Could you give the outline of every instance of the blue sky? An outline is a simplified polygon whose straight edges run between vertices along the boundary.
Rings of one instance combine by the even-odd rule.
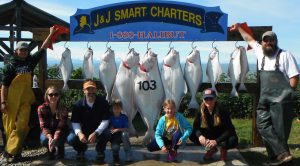
[[[211,7],[219,5],[222,11],[228,14],[228,26],[229,26],[236,22],[247,22],[249,26],[273,26],[273,31],[277,33],[280,47],[291,52],[296,58],[299,65],[300,59],[300,13],[299,8],[300,4],[300,0],[291,0],[287,1],[281,0],[176,0],[178,1]],[[32,0],[24,0],[27,2],[68,22],[71,15],[75,14],[77,8],[86,9],[113,3],[124,2],[124,0],[111,0],[107,1],[101,0]],[[214,45],[220,50],[220,59],[221,63],[229,63],[230,54],[235,47],[235,42],[215,42]],[[82,60],[87,47],[87,42],[68,42],[66,45],[72,50],[72,59]],[[150,42],[149,47],[153,49],[159,56],[160,62],[169,50],[169,42]],[[199,41],[194,43],[200,51],[201,59],[202,63],[206,63],[208,58],[208,53],[212,50],[211,46],[212,42],[203,42]],[[180,52],[181,61],[185,61],[185,56],[188,55],[191,50],[191,42],[173,42],[172,46]],[[108,43],[116,53],[116,58],[120,59],[126,56],[128,44],[127,42]],[[48,60],[56,60],[58,64],[61,57],[61,54],[64,50],[64,42],[54,44],[54,51],[49,51],[48,56]],[[94,49],[94,61],[99,61],[100,57],[106,50],[104,42],[92,42],[88,44]],[[130,47],[134,47],[140,55],[144,55],[146,51],[146,42],[132,42]],[[256,63],[256,59],[252,51],[247,51],[249,63]],[[246,42],[237,42],[238,45],[246,46]],[[11,0],[1,0],[0,4],[9,2]],[[0,32],[0,37],[8,35]],[[30,36],[30,34],[21,34],[24,36]]]

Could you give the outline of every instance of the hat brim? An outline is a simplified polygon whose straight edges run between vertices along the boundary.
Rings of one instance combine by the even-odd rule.
[[[211,94],[207,94],[203,96],[203,99],[210,98],[216,98],[216,96]]]

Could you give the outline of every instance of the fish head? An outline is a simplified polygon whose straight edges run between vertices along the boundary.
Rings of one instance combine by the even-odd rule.
[[[115,54],[113,49],[112,51],[109,47],[106,52],[101,56],[101,60],[107,62],[108,62],[115,59]]]
[[[157,56],[153,56],[149,55],[147,56],[143,56],[145,57],[141,60],[140,64],[143,68],[144,69],[147,71],[150,71],[157,62]]]
[[[217,56],[218,58],[219,53],[218,49],[214,48],[212,52],[209,54],[209,58],[212,59],[216,58]]]
[[[134,49],[128,53],[126,58],[122,60],[129,66],[127,67],[131,67],[130,68],[137,66],[139,62],[140,58],[139,57],[139,53],[137,53]]]
[[[88,58],[92,57],[93,53],[93,50],[90,48],[88,48],[88,49],[84,55],[84,59],[90,59]]]
[[[165,55],[164,61],[163,59],[165,65],[169,66],[173,66],[179,59],[178,56],[179,58],[179,52],[174,49],[171,49],[167,55],[166,57]]]
[[[190,62],[196,62],[199,58],[200,60],[200,54],[199,50],[193,49],[191,53],[187,56],[187,60]]]
[[[64,59],[71,55],[71,53],[70,49],[66,48],[64,52],[62,54],[62,58]]]

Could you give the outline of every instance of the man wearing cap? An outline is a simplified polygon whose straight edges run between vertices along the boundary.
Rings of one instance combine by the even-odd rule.
[[[3,72],[1,92],[1,110],[3,114],[3,123],[6,135],[7,141],[5,151],[1,157],[1,163],[6,163],[21,157],[22,147],[23,142],[26,137],[29,130],[28,122],[29,122],[31,106],[35,99],[32,89],[32,74],[34,69],[38,63],[42,56],[44,56],[46,52],[46,49],[50,43],[52,37],[57,30],[57,29],[51,26],[49,34],[43,43],[40,49],[34,54],[30,55],[29,45],[22,41],[18,42],[16,46],[15,54],[9,59],[8,63],[4,65]]]
[[[218,147],[220,147],[220,160],[227,161],[227,150],[234,148],[238,145],[238,138],[234,127],[230,118],[230,114],[227,108],[217,101],[216,91],[212,88],[208,88],[203,91],[202,103],[199,109],[196,114],[193,124],[193,129],[192,133],[189,138],[193,142],[198,145],[202,145],[207,149],[206,153],[203,158],[204,160],[208,160],[212,159],[214,154],[218,152]]]
[[[106,145],[110,138],[110,132],[108,128],[110,115],[109,111],[110,107],[107,101],[102,97],[96,95],[97,88],[96,84],[93,80],[89,79],[83,83],[83,91],[85,96],[81,99],[73,106],[72,111],[71,121],[72,123],[73,131],[68,137],[68,142],[77,152],[77,160],[84,160],[84,154],[88,147],[87,144],[92,143],[96,143],[96,148],[97,154],[96,159],[100,161],[104,161],[105,155],[104,150],[105,152]]]
[[[257,109],[257,127],[262,137],[267,150],[270,161],[263,164],[268,165],[279,165],[292,160],[287,141],[290,133],[294,112],[297,95],[296,90],[299,79],[299,69],[296,61],[293,55],[289,52],[278,47],[278,41],[277,36],[274,32],[270,31],[265,32],[262,36],[262,42],[260,44],[237,23],[232,26],[230,30],[233,31],[238,31],[246,42],[253,48],[258,60],[258,64],[260,79],[260,97]]]

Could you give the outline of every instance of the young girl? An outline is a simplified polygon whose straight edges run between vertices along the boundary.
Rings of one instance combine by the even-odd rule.
[[[52,86],[51,86],[47,88],[44,98],[45,102],[46,103],[44,103],[38,107],[38,113],[40,124],[40,125],[42,132],[40,136],[40,140],[42,145],[47,147],[49,156],[48,156],[50,160],[55,159],[59,159],[64,157],[64,144],[66,141],[69,132],[68,131],[67,121],[68,113],[67,109],[63,107],[60,101],[60,95],[59,91],[56,87]]]
[[[192,130],[192,126],[190,124],[182,114],[176,111],[175,105],[174,101],[170,99],[166,99],[163,105],[164,111],[165,111],[165,115],[161,117],[157,125],[155,133],[155,140],[154,140],[146,146],[150,152],[160,150],[165,153],[168,153],[168,158],[166,159],[170,162],[174,161],[176,156],[177,156],[177,150],[179,146],[186,142],[186,140],[190,135]]]
[[[238,144],[238,138],[236,134],[235,129],[232,123],[230,118],[229,113],[226,108],[222,106],[217,102],[217,98],[215,90],[210,88],[203,91],[203,101],[198,112],[197,113],[193,125],[193,131],[189,139],[196,144],[206,147],[207,151],[203,158],[205,160],[212,159],[213,155],[218,151],[217,146],[221,146],[221,155],[220,160],[227,160],[227,150],[236,147]]]

